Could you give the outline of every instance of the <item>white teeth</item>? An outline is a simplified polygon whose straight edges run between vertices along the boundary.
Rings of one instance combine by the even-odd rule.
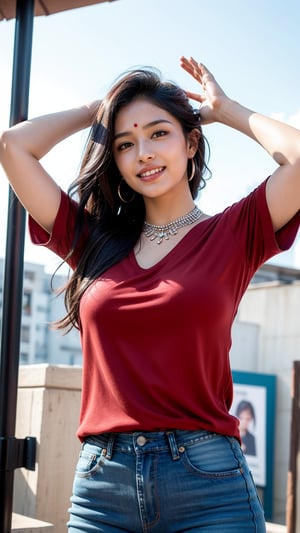
[[[157,173],[163,170],[163,167],[160,167],[158,168],[144,172],[139,175],[142,177],[147,177]]]

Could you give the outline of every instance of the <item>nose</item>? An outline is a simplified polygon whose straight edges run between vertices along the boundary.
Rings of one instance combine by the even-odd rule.
[[[138,151],[138,155],[139,161],[143,162],[152,160],[153,158],[154,160],[155,155],[148,142],[140,142],[139,144]]]

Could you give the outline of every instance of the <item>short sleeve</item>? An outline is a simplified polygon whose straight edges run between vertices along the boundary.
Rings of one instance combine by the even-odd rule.
[[[275,233],[273,227],[266,199],[266,186],[267,180],[266,180],[246,197],[232,206],[228,209],[229,219],[235,237],[246,247],[245,254],[249,264],[255,269],[269,259],[277,254],[290,248],[294,242],[299,228],[300,220],[300,211],[283,227]]]
[[[65,192],[61,190],[61,199],[59,207],[51,234],[46,231],[30,216],[28,220],[30,237],[34,245],[44,246],[55,253],[69,264],[71,268],[75,268],[79,255],[79,245],[76,249],[74,254],[69,258],[67,258],[73,246],[75,234],[75,226],[78,209],[78,204],[72,199]],[[79,241],[83,241],[82,237]]]

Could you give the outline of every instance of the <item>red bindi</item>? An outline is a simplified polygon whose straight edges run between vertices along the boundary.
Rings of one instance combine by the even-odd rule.
[[[133,125],[135,128],[139,126],[137,125],[139,124],[135,123]]]

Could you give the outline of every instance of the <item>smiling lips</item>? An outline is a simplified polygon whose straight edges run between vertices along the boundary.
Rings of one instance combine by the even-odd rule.
[[[139,177],[142,178],[149,178],[155,176],[160,173],[166,168],[162,166],[160,167],[158,167],[144,171],[138,174]]]

